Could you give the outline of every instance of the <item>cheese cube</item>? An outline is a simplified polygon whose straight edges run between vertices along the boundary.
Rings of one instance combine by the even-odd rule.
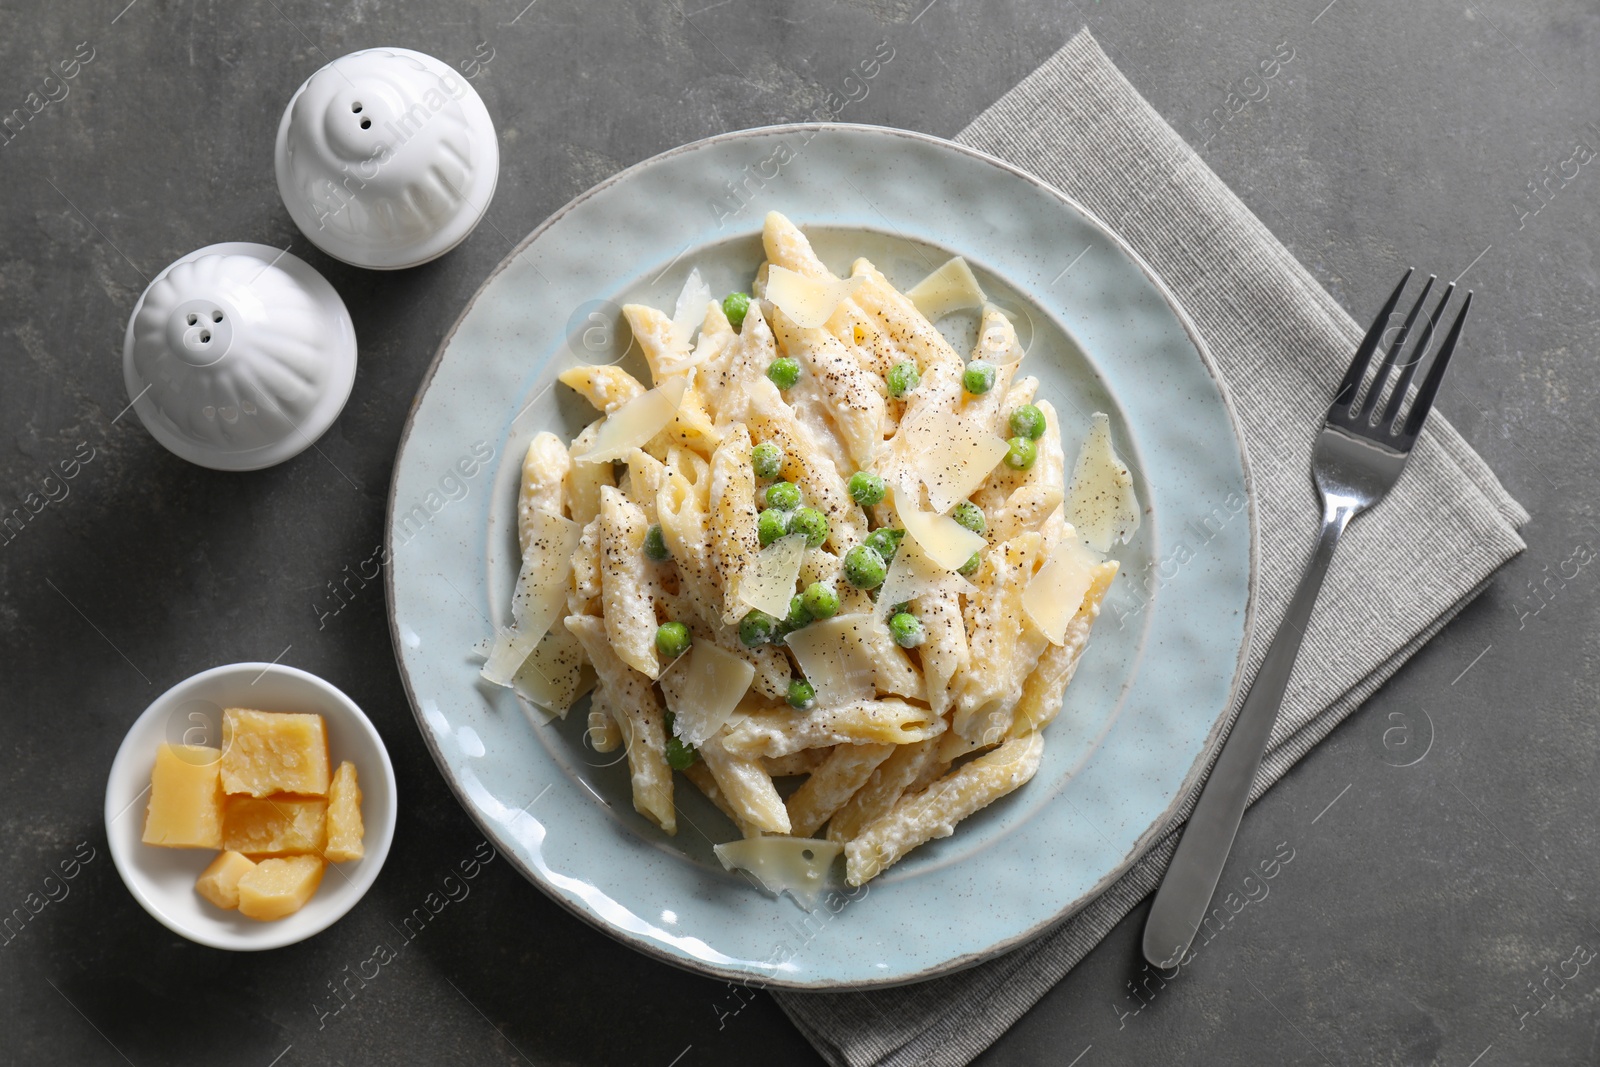
[[[223,791],[230,794],[248,794],[259,797],[281,792],[317,796],[326,796],[330,775],[326,727],[320,714],[276,713],[231,707],[223,712],[224,750],[221,769]]]
[[[362,796],[354,766],[350,761],[344,761],[340,765],[330,784],[327,812],[325,859],[336,862],[360,859],[364,854],[363,840],[364,828],[360,807]]]
[[[302,855],[263,860],[243,875],[238,884],[238,910],[245,916],[262,921],[269,921],[285,917],[300,909],[315,892],[322,878],[324,863],[318,855]]]
[[[146,823],[142,839],[145,844],[184,848],[221,848],[222,795],[219,783],[219,749],[202,746],[162,744],[158,749],[152,773]]]
[[[222,847],[256,857],[322,851],[328,800],[278,795],[261,798],[240,795],[228,797],[224,805]]]
[[[239,883],[243,876],[256,868],[257,864],[237,851],[224,851],[203,871],[196,883],[196,890],[203,897],[218,907],[225,909],[236,909],[239,903]]]

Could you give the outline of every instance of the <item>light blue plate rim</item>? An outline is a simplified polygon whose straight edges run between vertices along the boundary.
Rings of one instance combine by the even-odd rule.
[[[1170,826],[1180,807],[1202,776],[1228,725],[1228,714],[1241,683],[1256,604],[1258,517],[1241,427],[1226,385],[1192,320],[1148,264],[1097,217],[1062,192],[995,156],[915,131],[847,124],[797,124],[743,129],[687,144],[625,169],[565,204],[516,246],[480,286],[446,335],[425,374],[401,435],[390,488],[385,532],[385,591],[397,665],[420,731],[443,776],[472,819],[532,882],[554,901],[638,951],[700,973],[780,988],[827,990],[886,986],[927,979],[1003,954],[1080,909],[1123,875]],[[1062,225],[1085,227],[1133,268],[1161,306],[1142,326],[1169,315],[1211,392],[1176,405],[1174,413],[1213,421],[1214,440],[1202,444],[1212,450],[1228,446],[1212,458],[1225,462],[1208,473],[1243,496],[1244,524],[1221,527],[1202,546],[1217,541],[1214,576],[1206,566],[1182,569],[1177,577],[1201,584],[1195,589],[1176,581],[1159,585],[1149,601],[1152,618],[1144,619],[1143,641],[1128,663],[1132,675],[1067,746],[1078,754],[1071,766],[1054,768],[1055,786],[1021,804],[1021,814],[997,815],[980,834],[975,830],[973,844],[1002,853],[998,858],[1034,863],[1033,874],[968,857],[918,866],[918,854],[865,888],[822,910],[824,924],[843,917],[838,937],[820,938],[814,934],[801,938],[800,950],[781,956],[775,951],[791,942],[773,940],[810,929],[814,920],[786,901],[767,899],[723,872],[669,854],[638,828],[602,840],[593,819],[627,822],[631,812],[615,817],[568,776],[561,791],[529,774],[529,786],[547,785],[526,805],[495,794],[473,764],[489,754],[476,728],[506,728],[508,704],[491,701],[472,682],[477,668],[463,651],[479,633],[458,647],[420,652],[423,639],[400,619],[416,599],[418,618],[441,609],[423,591],[429,577],[441,577],[457,596],[494,593],[482,589],[483,575],[492,568],[493,518],[504,518],[504,502],[457,510],[435,529],[455,530],[456,574],[471,585],[459,588],[443,576],[396,562],[395,537],[404,485],[424,477],[413,474],[422,457],[410,447],[427,435],[427,412],[448,353],[471,321],[480,301],[527,252],[590,202],[640,182],[660,183],[687,158],[705,152],[707,161],[732,149],[782,137],[806,139],[801,143],[813,156],[812,146],[847,153],[848,143],[870,145],[872,153],[934,153],[952,169],[981,164],[1062,208]],[[1156,628],[1185,603],[1192,608],[1198,599],[1225,597],[1208,621],[1204,615],[1177,620],[1181,633],[1163,635],[1179,644],[1227,645],[1229,658],[1213,654],[1212,672],[1200,688],[1215,698],[1205,700],[1204,735],[1195,734],[1198,723],[1186,723],[1181,745],[1169,738],[1168,752],[1119,752],[1120,735],[1134,729],[1123,710],[1137,689],[1159,673],[1137,669]],[[1115,858],[1081,854],[1074,890],[1054,898],[1029,891],[1028,881],[1061,871],[1042,861],[1058,859],[1043,850],[1060,845],[1060,838],[1041,837],[1039,823],[1063,831],[1073,818],[1089,825]],[[1105,823],[1090,820],[1076,802],[1089,803],[1091,814],[1104,814],[1106,783],[1096,781],[1097,795],[1068,797],[1071,815],[1050,802],[1091,779],[1108,778],[1119,784],[1112,793],[1141,788],[1138,827],[1124,820],[1110,828],[1118,844],[1105,834]],[[553,867],[550,833],[559,825],[543,812],[529,810],[548,793],[556,793],[559,812],[593,835],[587,838],[591,851],[557,861],[573,863],[570,868]],[[680,894],[669,898],[686,910],[666,909],[659,920],[617,899],[646,885]],[[974,904],[955,929],[929,929],[930,905],[939,896]],[[1144,436],[1118,444],[1132,455],[1137,476],[1146,481]],[[496,448],[499,477],[490,483],[505,488],[508,465],[520,460],[520,450]],[[1165,701],[1182,703],[1194,680],[1166,682]],[[1117,354],[1088,351],[1089,373],[1115,379],[1102,361]],[[427,690],[420,685],[430,671],[443,671],[455,684]],[[541,766],[561,778],[574,764],[560,754]],[[952,895],[951,870],[966,868],[965,894]],[[1164,713],[1147,710],[1163,703],[1144,693],[1135,719]],[[490,414],[480,424],[498,433],[511,427]],[[615,296],[633,274],[616,277],[616,287],[590,297]],[[1036,299],[1034,308],[1056,324],[1059,313]],[[555,753],[545,737],[536,737],[531,752]],[[499,387],[528,389],[521,373]],[[758,232],[760,211],[752,212],[743,227]],[[542,380],[553,380],[552,358],[544,358]],[[477,536],[467,533],[468,514],[477,518]],[[434,694],[471,705],[453,704],[447,711]],[[1031,783],[1037,794],[1047,778],[1045,770]],[[1062,325],[1060,330],[1076,346],[1076,330]],[[532,732],[538,729],[518,715],[517,727]],[[552,345],[532,346],[540,355],[554,355]],[[508,392],[495,393],[500,406],[516,396]],[[662,929],[667,915],[682,933]],[[882,888],[869,908],[866,890]],[[903,232],[872,205],[882,219],[897,234]],[[965,843],[966,823],[951,840]],[[930,245],[943,243],[937,237],[917,233]],[[1058,733],[1072,728],[1064,720],[1052,726]],[[962,249],[980,259],[989,249]],[[773,953],[750,947],[758,943],[775,946]],[[483,709],[491,706],[499,719],[483,717]],[[1080,679],[1090,671],[1095,642]],[[791,213],[803,226],[809,219],[802,212]],[[1150,548],[1160,547],[1151,525]],[[597,884],[621,875],[625,883]],[[722,239],[726,234],[702,234],[705,239]],[[672,254],[663,248],[657,266]],[[525,260],[549,282],[536,262]],[[1177,430],[1155,429],[1170,438]]]

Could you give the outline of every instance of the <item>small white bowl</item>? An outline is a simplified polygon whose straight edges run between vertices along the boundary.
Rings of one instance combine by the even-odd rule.
[[[113,863],[135,899],[159,922],[189,940],[217,948],[244,952],[292,945],[327,928],[352,909],[376,879],[390,848],[396,822],[396,778],[386,748],[371,721],[347,695],[323,679],[293,667],[257,662],[220,666],[189,677],[158,697],[131,726],[112,765],[106,789],[105,824]],[[151,772],[158,745],[163,742],[220,745],[222,708],[238,706],[273,711],[314,712],[324,716],[333,764],[346,759],[355,765],[362,794],[365,854],[361,860],[329,864],[318,890],[301,910],[280,920],[263,923],[215,906],[198,895],[193,883],[218,852],[211,849],[178,849],[144,845],[142,838]]]

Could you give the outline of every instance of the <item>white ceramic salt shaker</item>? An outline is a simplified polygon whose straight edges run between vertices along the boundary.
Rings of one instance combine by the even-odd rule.
[[[398,269],[418,265],[444,254],[467,237],[485,213],[498,181],[499,153],[494,128],[485,104],[464,76],[436,58],[407,48],[379,47],[347,54],[318,70],[297,91],[284,111],[276,138],[275,165],[279,193],[296,225],[324,252],[349,264],[376,269]]]
[[[253,470],[277,464],[308,448],[337,418],[350,393],[356,370],[356,339],[350,316],[334,288],[308,264],[284,250],[254,243],[220,243],[191,252],[164,269],[142,294],[129,320],[124,342],[124,373],[130,404],[151,434],[174,454],[199,465],[218,470]]]

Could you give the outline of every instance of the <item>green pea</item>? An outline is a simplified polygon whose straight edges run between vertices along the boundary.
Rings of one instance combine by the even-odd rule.
[[[829,526],[826,516],[816,508],[804,507],[793,512],[788,525],[788,533],[804,533],[807,547],[814,548],[821,546],[828,536]]]
[[[903,397],[906,393],[916,388],[920,382],[920,374],[915,364],[908,361],[894,364],[890,369],[886,377],[889,395],[895,398]]]
[[[771,615],[757,609],[749,611],[741,620],[739,626],[740,641],[748,648],[754,648],[773,641],[777,634],[780,622]]]
[[[869,534],[864,543],[878,553],[886,563],[892,561],[901,540],[906,533],[903,529],[882,528]]]
[[[982,534],[986,531],[986,520],[981,508],[969,501],[963,501],[956,506],[950,515],[958,524],[975,533]]]
[[[783,450],[778,445],[771,442],[763,442],[755,446],[752,452],[752,465],[757,476],[764,479],[773,479],[780,476],[785,457]]]
[[[1037,457],[1037,448],[1034,442],[1026,437],[1014,436],[1008,442],[1008,451],[1003,459],[1007,466],[1016,470],[1027,470],[1033,465]]]
[[[692,636],[686,626],[680,622],[670,621],[660,625],[656,631],[655,644],[657,651],[668,660],[673,660],[685,653],[692,645]]]
[[[976,552],[958,569],[958,573],[964,576],[969,576],[977,571],[981,564],[981,554]]]
[[[883,559],[874,549],[864,544],[853,547],[845,556],[845,574],[848,581],[859,588],[869,590],[877,587],[882,584],[886,576],[886,565]]]
[[[788,532],[788,517],[786,512],[775,508],[770,508],[760,513],[758,517],[758,539],[761,546],[765,546],[782,537]]]
[[[665,732],[666,736],[665,755],[669,766],[675,770],[685,770],[700,758],[697,749],[686,744],[674,735],[674,715],[670,711],[665,713]]]
[[[889,625],[890,633],[896,644],[903,648],[913,648],[923,643],[926,638],[926,631],[919,619],[909,613],[901,612],[891,617]]]
[[[833,589],[821,582],[814,582],[807,587],[802,595],[802,603],[807,613],[814,619],[828,619],[838,612],[840,605],[839,597]]]
[[[665,751],[665,759],[673,770],[684,771],[698,761],[699,755],[698,750],[685,744],[679,738],[671,737],[666,740]]]
[[[974,395],[984,395],[993,388],[996,378],[996,366],[983,360],[973,360],[967,367],[963,375],[963,386],[967,393]]]
[[[801,502],[801,494],[799,488],[792,483],[785,481],[778,481],[767,487],[765,494],[765,503],[767,508],[775,509],[781,512],[790,511],[798,507]]]
[[[815,689],[810,683],[802,679],[793,679],[788,686],[787,701],[791,707],[802,710],[811,707],[815,701]]]
[[[802,596],[796,595],[791,598],[789,611],[784,621],[784,627],[786,631],[799,630],[814,620],[806,608]]]
[[[649,527],[643,543],[643,550],[646,557],[653,561],[660,562],[668,560],[671,556],[670,551],[664,540],[662,527],[657,523]]]
[[[876,505],[885,498],[886,488],[883,479],[877,475],[866,471],[858,471],[849,478],[847,487],[852,499],[858,504],[864,507]]]
[[[727,295],[724,299],[722,305],[723,312],[735,332],[741,329],[749,308],[751,299],[749,295],[743,292],[734,292]]]
[[[1040,408],[1030,403],[1015,409],[1010,416],[1010,427],[1014,436],[1024,437],[1030,440],[1036,440],[1042,436],[1047,428],[1047,423],[1044,415]]]
[[[768,367],[766,373],[769,379],[779,388],[785,390],[791,388],[798,382],[800,374],[800,364],[795,359],[788,357],[782,357],[773,361]]]

